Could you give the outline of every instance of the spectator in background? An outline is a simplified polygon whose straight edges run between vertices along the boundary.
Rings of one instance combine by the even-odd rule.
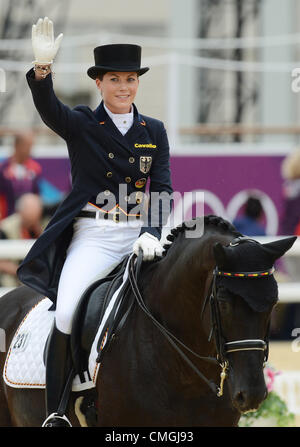
[[[281,216],[280,229],[280,234],[285,235],[300,235],[300,147],[287,156],[283,161],[281,167],[281,172],[283,180],[283,211]],[[289,258],[291,257],[286,257],[284,263],[286,269],[289,276],[292,281],[299,281],[300,261],[297,257]]]
[[[23,194],[28,192],[32,193],[39,194],[39,182],[41,178],[41,167],[38,162],[34,161],[30,156],[34,140],[34,134],[31,130],[17,134],[15,138],[13,155],[1,164],[0,169],[0,218],[4,218],[14,213],[16,200]]]
[[[300,149],[297,150],[288,155],[284,160],[281,167],[282,176],[284,180],[283,187],[283,212],[281,218],[281,223],[280,234],[285,235],[292,235],[300,233],[300,161]]]
[[[263,208],[261,203],[259,199],[255,197],[250,196],[247,200],[245,205],[244,214],[234,220],[233,223],[237,230],[243,234],[250,236],[266,236],[265,227],[259,222],[263,214]]]
[[[18,263],[13,260],[6,260],[0,259],[0,286],[5,287],[14,287],[18,285],[19,285],[19,283],[17,279],[16,272],[18,265]],[[4,232],[0,229],[0,239],[7,239],[7,238]]]
[[[4,219],[0,223],[0,239],[35,239],[40,236],[47,223],[42,217],[43,215],[43,207],[41,199],[38,195],[31,193],[26,193],[19,198],[16,203],[16,212]],[[21,259],[17,261],[7,260],[0,260],[0,269],[1,277],[0,282],[2,287],[13,287],[19,285],[16,275],[16,270]]]
[[[4,219],[0,223],[0,228],[7,239],[35,239],[40,236],[44,228],[45,224],[42,220],[43,206],[41,199],[38,195],[31,193],[25,193],[16,201],[16,212]]]
[[[281,173],[283,180],[283,210],[280,223],[279,234],[284,235],[300,235],[300,149],[296,149],[287,156],[283,161],[281,167]],[[290,340],[293,329],[299,327],[300,321],[300,305],[297,303],[287,303],[280,306],[273,315],[270,336],[275,340]],[[286,281],[299,282],[300,262],[299,257],[290,257],[288,256],[281,259],[281,263],[287,276]]]

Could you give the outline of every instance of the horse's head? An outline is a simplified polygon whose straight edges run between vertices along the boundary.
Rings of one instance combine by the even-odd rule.
[[[278,290],[277,283],[273,275],[273,263],[284,254],[293,244],[296,238],[291,237],[270,243],[262,244],[247,238],[236,238],[228,246],[224,246],[217,242],[214,246],[214,255],[216,263],[216,268],[214,272],[213,288],[211,298],[211,305],[217,349],[220,360],[227,365],[227,369],[229,388],[233,404],[241,413],[257,408],[267,395],[267,391],[263,371],[263,367],[268,355],[268,335],[271,312],[278,299]]]

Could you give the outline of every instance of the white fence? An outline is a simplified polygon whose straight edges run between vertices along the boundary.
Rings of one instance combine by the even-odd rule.
[[[285,401],[290,411],[295,414],[300,415],[300,375],[299,371],[284,371],[275,379],[274,386],[274,391],[278,392],[278,393]]]
[[[35,241],[36,240],[0,240],[0,259],[8,259],[15,260],[24,258]],[[278,282],[280,302],[289,303],[300,302],[300,270],[299,273],[299,282]],[[295,257],[300,259],[300,239],[298,239],[293,246],[283,257],[295,258]],[[256,240],[263,243],[270,242],[283,237],[255,237]],[[0,287],[0,296],[8,292],[10,289]]]

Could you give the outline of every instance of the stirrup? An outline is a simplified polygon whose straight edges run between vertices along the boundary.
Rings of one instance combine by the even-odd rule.
[[[69,420],[65,415],[61,416],[56,413],[52,413],[52,414],[48,416],[44,422],[43,421],[42,427],[72,427],[72,426]]]

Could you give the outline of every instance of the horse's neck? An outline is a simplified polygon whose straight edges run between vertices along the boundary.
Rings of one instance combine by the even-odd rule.
[[[199,273],[191,258],[186,254],[193,251],[189,241],[176,247],[171,247],[166,256],[162,261],[158,263],[148,284],[147,288],[149,291],[146,296],[150,310],[157,316],[161,323],[178,337],[189,343],[189,335],[192,331],[197,319],[199,324],[199,308],[201,305],[196,308],[195,304],[197,300],[195,294],[202,297],[204,290],[207,272],[203,270]]]
[[[151,308],[159,318],[161,322],[175,334],[179,336],[184,342],[197,349],[197,340],[207,338],[207,325],[201,323],[201,311],[208,293],[212,278],[212,274],[215,264],[212,247],[214,243],[218,241],[222,242],[227,241],[228,237],[206,234],[202,238],[195,240],[184,240],[170,251],[154,272],[151,283],[149,300],[149,304]]]

